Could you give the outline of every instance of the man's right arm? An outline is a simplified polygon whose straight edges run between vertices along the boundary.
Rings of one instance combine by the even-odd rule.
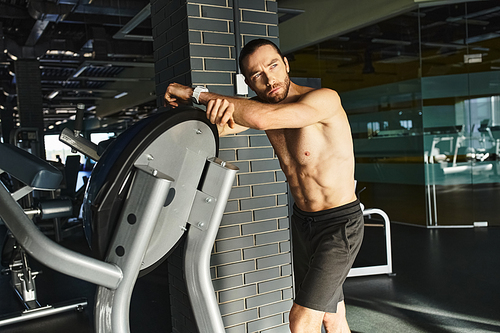
[[[168,86],[164,96],[166,103],[175,108],[180,104],[188,104],[191,100],[193,93],[193,88],[176,83],[173,83]],[[217,125],[219,136],[223,136],[242,132],[250,128],[235,123],[232,119],[228,120],[227,119],[223,126],[216,122],[216,119],[211,119],[210,113],[207,113],[207,117],[212,123]],[[224,101],[226,108],[228,107],[232,110],[226,114],[229,116],[234,110],[234,106],[227,100],[229,97],[217,94],[203,92],[204,98],[200,95],[200,100],[201,104],[208,105],[211,100],[219,102]]]

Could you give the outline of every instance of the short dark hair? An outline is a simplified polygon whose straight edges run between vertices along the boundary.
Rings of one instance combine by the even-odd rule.
[[[271,41],[267,39],[259,38],[260,39],[256,39],[252,40],[245,45],[242,49],[240,53],[239,60],[239,66],[244,76],[246,77],[246,74],[243,68],[243,62],[245,58],[246,58],[255,52],[258,48],[262,46],[269,45],[273,47],[283,60],[285,58],[284,57],[281,51],[276,44]]]

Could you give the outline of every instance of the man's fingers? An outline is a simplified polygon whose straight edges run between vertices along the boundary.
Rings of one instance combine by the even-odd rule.
[[[224,113],[221,118],[219,123],[220,125],[224,125],[229,122],[232,118],[234,110],[234,104],[233,104],[226,100],[224,100]]]

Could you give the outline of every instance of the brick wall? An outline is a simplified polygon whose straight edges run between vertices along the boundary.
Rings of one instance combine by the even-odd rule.
[[[292,282],[287,187],[273,150],[264,132],[251,130],[240,134],[220,138],[220,158],[234,164],[240,168],[215,242],[211,259],[211,274],[226,331],[231,333],[270,332],[288,332],[288,312],[292,304]],[[278,34],[277,2],[261,0],[238,0],[239,10],[234,16],[233,0],[152,1],[153,35],[155,39],[156,79],[159,106],[163,103],[161,99],[166,88],[171,81],[191,85],[205,85],[211,91],[234,96],[234,81],[237,68],[237,44],[244,44],[255,38],[269,38],[279,45]],[[172,304],[176,304],[173,310],[174,332],[196,332],[189,314],[190,310],[185,307],[187,299],[183,292],[180,256],[182,249],[169,259],[169,267]],[[234,30],[239,30],[240,34],[235,38]]]

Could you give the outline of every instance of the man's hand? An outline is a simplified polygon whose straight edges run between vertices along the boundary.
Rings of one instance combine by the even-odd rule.
[[[220,98],[212,99],[208,102],[206,114],[211,123],[223,127],[227,124],[231,129],[235,128],[235,123],[233,118],[233,114],[235,109],[234,104],[230,102],[226,99]]]
[[[193,92],[193,88],[189,87],[176,83],[171,83],[167,88],[166,92],[164,96],[165,102],[165,107],[168,103],[171,107],[176,107],[180,104],[188,104],[191,100]]]

